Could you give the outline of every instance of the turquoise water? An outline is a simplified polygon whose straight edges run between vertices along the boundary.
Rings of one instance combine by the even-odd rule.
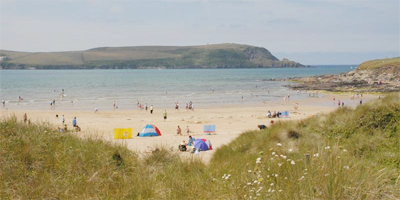
[[[205,107],[209,105],[244,104],[256,104],[264,101],[279,100],[285,95],[291,93],[291,99],[298,99],[305,98],[306,94],[300,94],[282,86],[290,83],[284,82],[265,81],[268,79],[277,78],[299,77],[326,74],[337,74],[350,71],[350,66],[314,66],[314,68],[294,69],[284,69],[280,68],[268,69],[168,69],[158,70],[154,69],[130,70],[0,70],[1,86],[1,99],[6,100],[6,107],[12,109],[26,109],[30,110],[45,109],[51,109],[50,101],[55,98],[57,110],[92,110],[96,107],[100,110],[112,110],[114,100],[119,109],[137,109],[137,101],[143,104],[153,105],[157,108],[174,107],[175,102],[179,102],[181,108],[185,108],[185,103],[192,101],[195,107]],[[62,89],[64,89],[65,97],[61,98]],[[19,96],[23,97],[24,101],[18,101]]]

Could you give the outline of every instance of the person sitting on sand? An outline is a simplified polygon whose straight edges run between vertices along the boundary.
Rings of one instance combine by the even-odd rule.
[[[182,151],[186,151],[187,149],[186,148],[186,144],[184,139],[180,144],[179,146],[179,150]]]
[[[274,125],[275,121],[274,123],[274,120],[271,120],[270,123],[272,125]]]
[[[272,115],[272,118],[276,118],[277,117],[277,113],[274,111]]]
[[[267,112],[267,117],[270,118],[272,117],[272,115],[270,111]]]
[[[261,130],[266,129],[266,126],[263,124],[259,125],[258,124],[258,128]]]
[[[177,135],[182,135],[181,130],[181,129],[178,125],[177,131]]]

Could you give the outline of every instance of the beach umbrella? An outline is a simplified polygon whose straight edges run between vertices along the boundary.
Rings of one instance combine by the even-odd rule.
[[[156,126],[151,124],[147,124],[142,130],[139,135],[140,137],[157,136],[161,136],[161,132],[159,130]]]
[[[194,146],[196,149],[197,150],[205,151],[208,150],[212,150],[212,147],[210,141],[206,139],[196,139],[194,142]]]

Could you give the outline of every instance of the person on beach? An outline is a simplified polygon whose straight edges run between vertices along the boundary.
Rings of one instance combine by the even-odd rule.
[[[362,99],[360,99],[360,105],[362,105]]]
[[[270,118],[272,117],[272,115],[270,111],[267,112],[267,117]]]
[[[76,127],[77,125],[76,117],[74,117],[74,120],[73,118],[72,123],[73,127]]]
[[[115,110],[116,106],[116,101],[114,101],[113,104],[113,110]]]
[[[187,126],[186,130],[187,134],[188,136],[190,132],[190,131],[189,127]]]
[[[259,125],[258,124],[258,128],[261,130],[266,129],[266,126],[263,124]]]
[[[182,135],[180,126],[178,126],[176,132],[177,130],[177,135]]]
[[[153,114],[153,105],[151,105],[150,110],[150,114]]]
[[[186,151],[187,150],[185,141],[184,140],[180,143],[179,148],[179,150],[182,151]]]
[[[65,119],[63,114],[62,116],[62,121],[63,125],[65,123]]]
[[[2,102],[4,108],[5,106],[5,100],[3,98]]]
[[[165,122],[167,118],[167,112],[166,109],[163,115],[164,121]]]
[[[145,105],[145,109],[147,113],[148,107],[148,106],[146,102]]]
[[[94,110],[97,115],[98,109],[98,108],[94,108],[96,109]]]
[[[55,108],[55,99],[53,99],[53,105]]]
[[[23,115],[24,121],[25,124],[27,121],[27,115],[26,113]]]
[[[298,107],[298,103],[295,103],[294,106],[295,111],[297,111]]]
[[[339,99],[338,101],[338,105],[340,108],[341,103]]]
[[[189,134],[188,145],[189,146],[194,146],[194,144],[195,138],[194,138],[190,135]]]

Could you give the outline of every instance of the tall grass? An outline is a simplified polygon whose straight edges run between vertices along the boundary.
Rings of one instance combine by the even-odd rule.
[[[188,159],[181,159],[180,152],[175,152],[161,148],[157,151],[140,158],[122,146],[115,146],[96,138],[79,139],[69,132],[59,132],[47,125],[29,125],[19,122],[14,116],[0,121],[0,199],[400,199],[400,96],[396,94],[354,109],[341,108],[330,114],[295,122],[280,122],[266,130],[245,132],[228,145],[219,147],[208,166],[195,157]]]

